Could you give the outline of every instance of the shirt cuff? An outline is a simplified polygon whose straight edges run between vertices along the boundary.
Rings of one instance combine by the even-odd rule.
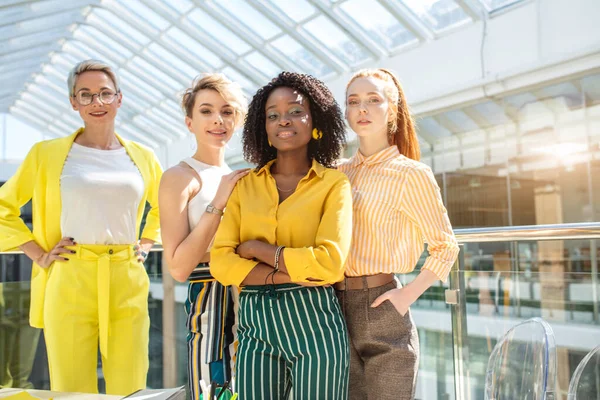
[[[422,268],[422,269],[426,269],[431,271],[437,276],[439,280],[445,283],[452,268],[454,262],[449,263],[446,261],[442,261],[431,256],[429,256],[426,260]]]
[[[306,261],[308,257],[307,257],[306,253],[309,249],[301,248],[284,248],[283,253],[285,263],[288,274],[292,282],[307,282],[308,273],[310,266]]]

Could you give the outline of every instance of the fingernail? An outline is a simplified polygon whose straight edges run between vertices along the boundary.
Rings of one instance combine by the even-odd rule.
[[[73,250],[72,251],[71,249],[71,253],[74,254],[77,252]]]
[[[71,237],[72,238],[68,238],[72,241],[76,240],[75,239]]]
[[[66,261],[69,261],[69,258],[63,257]]]

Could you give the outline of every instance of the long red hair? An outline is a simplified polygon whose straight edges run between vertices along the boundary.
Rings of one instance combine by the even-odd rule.
[[[385,92],[390,105],[390,110],[396,117],[388,124],[388,138],[391,145],[396,145],[401,153],[408,158],[419,161],[420,159],[420,147],[413,120],[401,85],[397,77],[390,70],[382,68],[376,69],[365,69],[354,74],[347,84],[346,91],[352,82],[358,78],[365,77],[374,77],[386,83]]]

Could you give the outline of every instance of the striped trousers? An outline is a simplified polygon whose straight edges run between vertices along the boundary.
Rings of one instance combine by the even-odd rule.
[[[310,399],[315,400],[344,400],[348,397],[349,351],[347,330],[333,287],[304,287],[293,284],[271,286],[248,286],[243,288],[240,297],[238,336],[239,344],[236,363],[237,385],[240,400],[271,400],[288,399],[291,392],[294,400]]]
[[[188,381],[190,394],[193,400],[199,399],[202,392],[200,383],[201,379],[208,385],[213,381],[222,385],[233,378],[233,370],[236,342],[236,312],[238,297],[238,290],[234,287],[226,287],[214,280],[192,281],[188,287],[188,296],[185,303],[188,333],[187,337],[188,351]]]

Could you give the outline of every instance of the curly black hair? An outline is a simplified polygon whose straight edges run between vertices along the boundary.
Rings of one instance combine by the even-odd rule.
[[[265,110],[267,99],[274,89],[281,87],[287,87],[302,93],[309,101],[309,106],[314,128],[319,130],[324,134],[320,140],[311,139],[308,145],[308,156],[326,167],[333,167],[341,152],[342,147],[346,144],[344,119],[340,108],[331,92],[323,82],[310,75],[284,71],[266,85],[257,91],[250,103],[244,126],[242,139],[244,156],[247,161],[257,165],[258,169],[277,157],[277,150],[269,145],[265,126],[266,124]]]

